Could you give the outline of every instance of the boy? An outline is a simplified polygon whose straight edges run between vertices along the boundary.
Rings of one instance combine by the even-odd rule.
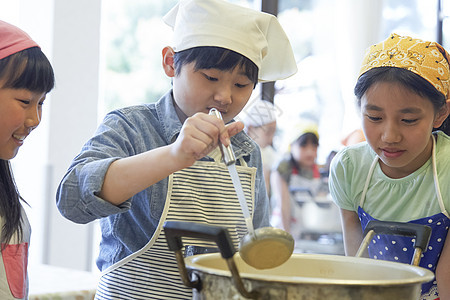
[[[246,231],[244,219],[226,167],[221,161],[218,140],[227,146],[231,143],[235,152],[239,173],[256,229],[268,225],[269,209],[262,171],[259,148],[242,131],[243,123],[232,121],[247,102],[258,80],[274,80],[289,77],[297,71],[289,41],[275,17],[218,0],[182,0],[163,18],[174,30],[174,48],[166,47],[162,50],[164,71],[173,81],[173,88],[156,103],[125,108],[108,114],[92,139],[83,147],[82,151],[74,160],[58,189],[57,204],[62,215],[78,223],[85,223],[101,218],[102,238],[97,265],[103,272],[97,291],[97,299],[125,298],[164,299],[188,299],[192,297],[191,291],[182,285],[173,254],[168,250],[162,227],[165,221],[178,220],[197,222],[227,227],[236,247]],[[215,246],[208,242],[190,239],[188,244],[199,247]],[[213,107],[221,112],[223,121],[207,113]]]

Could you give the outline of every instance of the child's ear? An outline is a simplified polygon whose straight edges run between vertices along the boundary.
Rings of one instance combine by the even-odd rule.
[[[175,52],[174,51],[171,47],[167,46],[168,47],[164,47],[162,51],[162,62],[163,68],[167,76],[171,77],[175,77],[174,57]]]
[[[440,127],[445,120],[446,120],[450,113],[450,99],[447,99],[446,101],[446,105],[442,106],[435,119],[434,126],[434,128],[436,128]]]

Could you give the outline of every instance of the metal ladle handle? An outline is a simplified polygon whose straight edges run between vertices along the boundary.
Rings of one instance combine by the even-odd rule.
[[[227,166],[233,164],[235,164],[236,160],[231,144],[227,147],[222,144],[219,139],[220,148],[221,151],[223,160],[224,162]],[[221,113],[215,108],[213,108],[209,111],[209,115],[214,115],[218,118],[222,120],[223,120]]]

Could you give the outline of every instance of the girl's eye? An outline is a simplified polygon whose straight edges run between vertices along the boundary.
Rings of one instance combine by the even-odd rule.
[[[210,81],[218,81],[218,79],[207,75],[208,74],[204,74],[205,78]]]
[[[368,115],[366,115],[367,118],[372,121],[380,121],[381,119],[381,117],[377,117]]]
[[[417,122],[418,119],[402,119],[402,123],[403,122],[407,124],[412,124],[416,122]]]

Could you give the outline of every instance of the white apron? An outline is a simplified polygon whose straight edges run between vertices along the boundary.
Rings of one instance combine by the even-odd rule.
[[[169,175],[168,191],[165,205],[158,226],[149,242],[140,250],[113,265],[104,272],[100,280],[97,290],[96,299],[192,299],[192,291],[183,285],[173,252],[168,249],[162,225],[167,221],[187,221],[220,226],[228,228],[234,247],[238,247],[240,239],[247,233],[247,229],[240,205],[227,168],[223,163],[198,161],[192,166]],[[256,168],[250,168],[246,166],[236,166],[239,175],[250,212],[253,215]],[[217,247],[212,241],[199,240],[192,238],[183,238],[184,246]],[[246,164],[241,158],[241,165]]]

